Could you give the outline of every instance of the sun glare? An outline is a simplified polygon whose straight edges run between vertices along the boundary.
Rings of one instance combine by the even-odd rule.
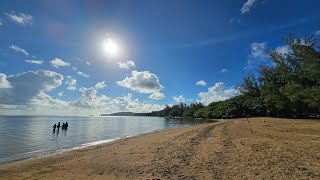
[[[109,55],[114,56],[118,54],[119,52],[119,48],[117,44],[111,39],[108,39],[104,41],[103,44],[103,48],[104,52],[105,52]]]

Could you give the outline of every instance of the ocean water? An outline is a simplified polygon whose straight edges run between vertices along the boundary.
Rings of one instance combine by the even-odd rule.
[[[0,116],[0,164],[31,157],[39,156],[59,151],[85,147],[111,141],[122,138],[150,132],[154,131],[187,126],[203,123],[213,122],[213,121],[186,119],[173,119],[158,117],[77,117],[45,116]],[[60,130],[53,131],[52,126],[59,122],[68,122],[69,126],[68,130]]]

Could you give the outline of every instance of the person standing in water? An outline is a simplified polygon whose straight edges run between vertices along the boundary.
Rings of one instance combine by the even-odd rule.
[[[56,129],[56,124],[54,124],[53,127],[53,131],[57,130]]]
[[[60,121],[57,126],[58,131],[60,127]]]

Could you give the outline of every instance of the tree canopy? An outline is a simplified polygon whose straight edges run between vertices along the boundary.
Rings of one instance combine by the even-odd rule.
[[[201,103],[193,103],[188,106],[183,103],[171,107],[167,106],[161,111],[159,111],[159,116],[180,116],[202,118],[234,118],[250,116],[294,117],[308,117],[320,115],[320,53],[318,49],[319,41],[312,37],[307,37],[302,39],[296,38],[293,34],[283,40],[290,51],[284,54],[275,50],[267,51],[272,61],[273,65],[269,66],[265,65],[261,65],[257,71],[258,75],[250,74],[244,78],[239,88],[241,95],[223,101],[213,102],[204,107]]]

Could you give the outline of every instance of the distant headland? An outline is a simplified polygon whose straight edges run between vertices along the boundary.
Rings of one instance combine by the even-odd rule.
[[[126,112],[115,112],[117,113],[106,114],[102,114],[99,116],[158,116],[157,112],[146,113],[142,113]]]

